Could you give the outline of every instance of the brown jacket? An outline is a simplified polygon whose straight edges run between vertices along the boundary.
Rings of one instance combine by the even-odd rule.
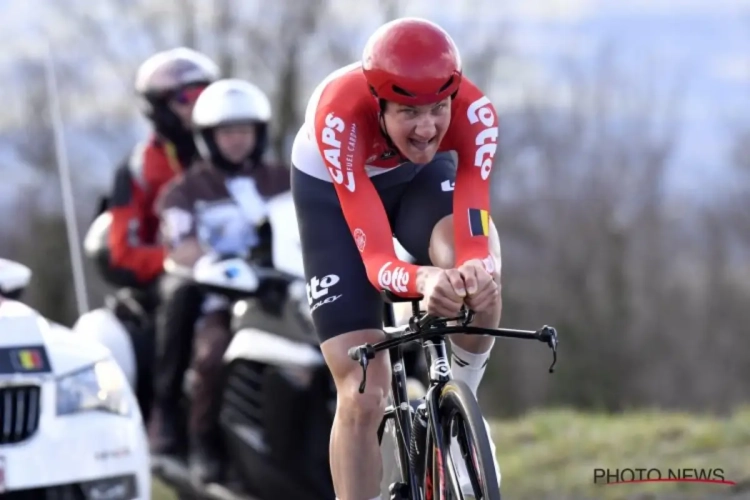
[[[246,251],[257,243],[256,228],[266,220],[265,203],[269,198],[290,190],[290,172],[286,167],[264,164],[230,175],[201,161],[192,166],[185,175],[172,181],[164,189],[157,200],[156,209],[161,221],[160,229],[164,244],[172,248],[188,237],[197,237],[203,246],[219,253],[233,253]]]

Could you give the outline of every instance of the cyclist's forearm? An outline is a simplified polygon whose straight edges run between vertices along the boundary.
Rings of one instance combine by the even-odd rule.
[[[366,268],[368,277],[373,286],[380,290],[384,289],[389,290],[394,293],[405,297],[416,296],[421,293],[418,288],[419,272],[420,267],[410,263],[400,260],[395,254],[395,250],[390,254],[383,252],[375,252],[363,256],[363,260]]]

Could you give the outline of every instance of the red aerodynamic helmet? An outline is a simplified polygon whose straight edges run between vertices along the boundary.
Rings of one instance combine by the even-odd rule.
[[[406,105],[422,105],[438,102],[455,93],[459,88],[462,77],[462,68],[460,54],[455,44],[447,32],[432,22],[416,18],[403,18],[386,23],[375,31],[366,44],[362,59],[363,72],[373,94],[378,98]]]

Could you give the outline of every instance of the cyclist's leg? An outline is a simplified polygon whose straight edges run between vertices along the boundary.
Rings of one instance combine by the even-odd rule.
[[[455,376],[467,383],[475,396],[489,358],[490,352],[494,344],[494,338],[489,336],[467,335],[453,335],[451,339],[452,347],[452,370]],[[429,250],[431,261],[438,267],[448,268],[455,266],[453,215],[443,217],[434,227],[431,236]],[[480,327],[497,328],[500,322],[502,309],[501,295],[498,294],[497,302],[491,310],[476,314],[473,324]],[[490,223],[489,252],[494,258],[497,265],[493,277],[498,286],[501,287],[501,255],[499,237],[496,227]]]
[[[338,392],[337,405],[330,441],[331,471],[337,497],[341,500],[363,500],[379,498],[382,467],[377,430],[382,419],[390,384],[390,366],[385,351],[369,362],[367,373],[367,384],[364,394],[357,393],[362,377],[360,365],[348,357],[349,348],[368,342],[373,343],[382,339],[382,303],[377,291],[369,282],[360,256],[345,220],[332,184],[308,175],[292,168],[292,189],[300,233],[310,306],[325,360],[331,372]]]

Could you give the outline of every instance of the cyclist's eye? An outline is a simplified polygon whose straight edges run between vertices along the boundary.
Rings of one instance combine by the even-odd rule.
[[[433,108],[433,113],[438,114],[442,113],[446,110],[447,106],[446,103],[441,103],[439,104]]]

